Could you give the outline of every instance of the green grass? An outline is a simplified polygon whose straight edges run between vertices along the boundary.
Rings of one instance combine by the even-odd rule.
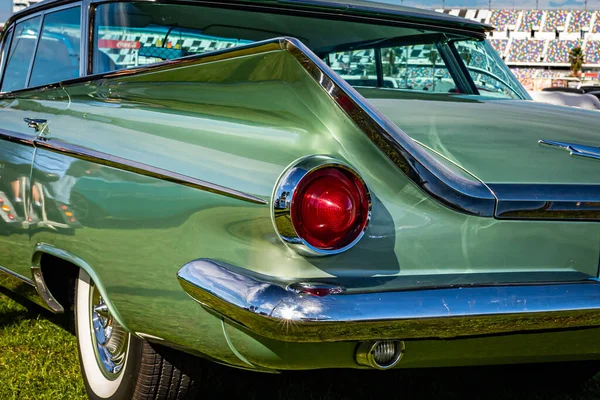
[[[425,369],[390,372],[329,370],[270,375],[241,371],[211,364],[200,383],[202,399],[210,399],[229,395],[239,399],[332,399],[400,398],[413,399],[546,399],[558,400],[577,399],[589,400],[600,399],[600,374],[583,384],[575,387],[562,385],[565,374],[587,364],[561,364],[491,367]],[[54,316],[37,306],[21,300],[3,289],[0,292],[0,399],[77,399],[86,398],[77,358],[76,342],[70,328],[72,322],[67,318]]]
[[[79,368],[75,336],[65,329],[70,323],[64,318],[56,318],[39,307],[29,303],[26,307],[0,292],[0,399],[72,399],[85,398],[85,392]]]

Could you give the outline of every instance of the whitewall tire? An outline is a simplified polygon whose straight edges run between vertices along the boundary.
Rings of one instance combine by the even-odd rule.
[[[150,400],[171,399],[181,400],[193,398],[194,382],[186,375],[155,351],[151,345],[125,331],[112,316],[90,276],[81,268],[75,287],[75,321],[81,370],[88,396],[94,400],[106,399],[111,400],[140,399]]]

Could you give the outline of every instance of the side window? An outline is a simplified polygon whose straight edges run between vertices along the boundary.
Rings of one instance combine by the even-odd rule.
[[[448,70],[443,59],[434,44],[417,44],[385,48],[381,48],[382,63],[384,82],[389,81],[393,81],[396,87],[400,89],[440,93],[449,93],[456,92],[456,85]]]
[[[39,31],[40,16],[20,22],[16,26],[13,35],[7,59],[2,85],[0,91],[4,92],[22,89],[26,87],[27,83],[27,77]]]
[[[219,20],[207,23],[204,9],[196,6],[189,6],[165,4],[155,4],[148,2],[132,3],[118,2],[98,5],[95,15],[93,61],[93,73],[103,73],[120,69],[135,67],[202,53],[225,49],[253,42],[239,36],[256,35],[256,31],[247,32]],[[257,40],[261,40],[271,36],[262,33]],[[187,26],[179,28],[179,24]]]
[[[28,87],[34,87],[79,77],[80,43],[81,38],[80,21],[80,7],[75,7],[45,15],[41,36],[37,50]]]

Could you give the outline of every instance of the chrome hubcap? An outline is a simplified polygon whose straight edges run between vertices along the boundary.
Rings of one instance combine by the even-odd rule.
[[[101,370],[106,377],[110,379],[115,379],[123,367],[129,342],[129,334],[115,321],[102,297],[95,286],[91,286],[91,314],[92,339],[97,360]]]

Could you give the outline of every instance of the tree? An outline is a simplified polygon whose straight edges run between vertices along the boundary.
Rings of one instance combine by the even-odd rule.
[[[569,51],[569,58],[570,68],[573,76],[578,76],[581,70],[584,63],[584,55],[580,46],[576,46]]]
[[[432,82],[433,86],[432,89],[434,92],[435,88],[435,75],[436,65],[439,60],[439,55],[437,51],[435,50],[431,50],[425,55],[433,66],[432,73]]]

